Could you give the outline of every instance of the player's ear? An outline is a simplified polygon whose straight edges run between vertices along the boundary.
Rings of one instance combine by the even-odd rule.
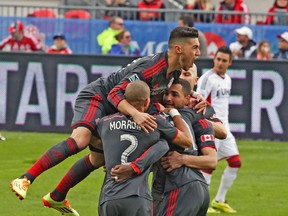
[[[144,104],[145,110],[147,110],[149,106],[150,102],[150,98],[149,98],[145,100]]]
[[[185,96],[184,101],[185,106],[188,106],[190,101],[190,95],[186,95],[188,96]]]
[[[180,45],[176,44],[174,45],[174,49],[177,54],[181,54],[182,53],[182,49]]]

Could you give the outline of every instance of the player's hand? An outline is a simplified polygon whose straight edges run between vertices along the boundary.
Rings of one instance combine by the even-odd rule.
[[[179,168],[184,165],[183,160],[183,155],[175,151],[171,151],[169,152],[168,152],[167,156],[161,158],[161,165],[165,168],[167,172],[171,172],[172,171],[175,169]]]
[[[110,173],[112,178],[117,182],[122,182],[132,177],[135,173],[134,169],[129,165],[116,165],[116,166],[112,168]]]
[[[133,116],[132,115],[133,120],[141,127],[144,132],[149,133],[149,131],[154,131],[155,128],[157,128],[157,123],[155,121],[155,117],[152,116],[147,113],[140,112],[136,112],[138,113]]]
[[[196,98],[192,97],[190,99],[188,107],[189,105],[189,107],[194,109],[197,110],[196,113],[203,112],[204,116],[205,115],[207,106],[207,103],[205,99],[201,94],[197,94]]]

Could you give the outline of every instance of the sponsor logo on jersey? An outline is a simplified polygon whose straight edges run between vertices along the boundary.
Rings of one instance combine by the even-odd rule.
[[[204,135],[202,135],[201,138],[202,143],[203,142],[210,141],[214,141],[214,135],[208,134]]]
[[[140,79],[137,74],[132,75],[130,78],[129,76],[129,81],[132,82],[137,80],[141,80]]]

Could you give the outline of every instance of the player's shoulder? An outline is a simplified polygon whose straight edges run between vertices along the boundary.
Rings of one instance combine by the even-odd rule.
[[[210,79],[213,79],[215,76],[215,74],[213,70],[211,69],[205,72],[200,76],[199,80],[206,81]]]

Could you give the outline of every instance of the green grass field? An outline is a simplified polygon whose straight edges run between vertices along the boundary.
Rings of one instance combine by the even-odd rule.
[[[288,142],[251,141],[239,140],[238,145],[240,151],[243,164],[237,179],[228,194],[227,199],[230,205],[238,211],[236,216],[284,216],[288,215],[288,170],[287,166],[288,162]],[[28,195],[25,200],[21,201],[12,193],[9,187],[10,181],[26,171],[37,159],[44,151],[54,144],[66,138],[68,134],[28,133],[21,132],[17,133],[3,131],[7,141],[0,141],[0,145],[1,149],[0,154],[1,161],[0,166],[0,215],[5,216],[42,216],[61,215],[56,211],[42,206],[41,198],[54,188],[62,177],[74,162],[89,152],[85,150],[77,155],[70,158],[53,168],[42,174],[33,184],[29,189]],[[93,216],[97,215],[98,196],[103,179],[103,169],[94,172],[86,179],[70,191],[68,198],[73,207],[83,216]],[[212,198],[215,195],[223,169],[226,164],[224,161],[219,163],[218,167],[213,176],[210,190]]]

